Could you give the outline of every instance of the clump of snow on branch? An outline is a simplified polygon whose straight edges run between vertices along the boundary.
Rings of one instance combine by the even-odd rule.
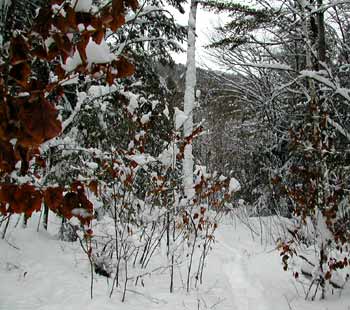
[[[238,180],[232,177],[230,180],[229,187],[229,194],[231,194],[235,192],[238,192],[241,188],[241,186]]]

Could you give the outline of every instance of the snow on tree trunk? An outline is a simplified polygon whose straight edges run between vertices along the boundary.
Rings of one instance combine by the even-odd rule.
[[[195,0],[191,0],[191,4],[190,9],[188,25],[188,40],[186,69],[186,79],[184,101],[184,113],[188,116],[184,124],[184,137],[187,137],[191,135],[193,130],[193,111],[195,103],[196,70],[195,55],[196,27],[196,15],[198,2]],[[190,199],[194,196],[193,179],[193,165],[192,144],[190,143],[186,145],[184,152],[183,169],[184,179],[183,177],[183,183],[186,197]]]

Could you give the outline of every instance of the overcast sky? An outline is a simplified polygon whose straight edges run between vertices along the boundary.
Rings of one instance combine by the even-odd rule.
[[[196,28],[197,32],[196,53],[196,60],[198,66],[211,66],[213,65],[208,58],[208,56],[206,55],[204,46],[209,43],[208,39],[214,32],[214,28],[220,25],[220,24],[224,18],[224,15],[215,14],[215,13],[205,10],[200,6],[198,6],[197,15],[197,19]],[[186,4],[186,11],[183,15],[176,11],[173,13],[175,18],[179,24],[187,25],[188,21],[189,8],[189,4]],[[173,55],[176,62],[186,63],[186,52],[181,54],[175,54]],[[186,45],[183,47],[186,48]]]

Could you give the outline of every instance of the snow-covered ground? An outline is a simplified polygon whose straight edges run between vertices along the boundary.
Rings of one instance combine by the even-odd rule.
[[[0,310],[68,310],[151,309],[171,310],[175,309],[262,310],[281,310],[285,309],[300,310],[350,310],[350,288],[344,289],[339,299],[339,291],[331,295],[324,301],[304,301],[306,287],[294,280],[290,273],[282,270],[279,254],[275,249],[274,240],[275,236],[271,233],[276,227],[274,218],[265,218],[262,226],[258,219],[252,219],[244,223],[236,218],[226,218],[217,231],[215,244],[207,262],[207,267],[204,278],[204,284],[192,289],[190,293],[185,292],[185,276],[181,267],[177,268],[177,275],[174,294],[169,294],[169,271],[165,268],[143,277],[143,285],[134,286],[133,280],[129,283],[125,303],[121,302],[122,291],[118,289],[110,299],[111,280],[95,275],[94,286],[94,299],[90,300],[90,275],[88,262],[77,241],[73,243],[58,241],[56,236],[52,233],[41,230],[37,233],[35,219],[27,229],[11,227],[7,234],[6,241],[0,239]],[[55,228],[51,222],[51,229]]]

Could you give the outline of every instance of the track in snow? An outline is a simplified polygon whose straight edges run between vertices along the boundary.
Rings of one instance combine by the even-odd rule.
[[[222,234],[219,233],[217,237],[218,245],[215,251],[220,251],[220,258],[222,265],[223,274],[230,284],[231,295],[230,299],[234,310],[269,310],[269,308],[266,304],[264,290],[263,286],[257,278],[253,278],[248,269],[248,260],[240,250],[236,247],[231,246]]]

